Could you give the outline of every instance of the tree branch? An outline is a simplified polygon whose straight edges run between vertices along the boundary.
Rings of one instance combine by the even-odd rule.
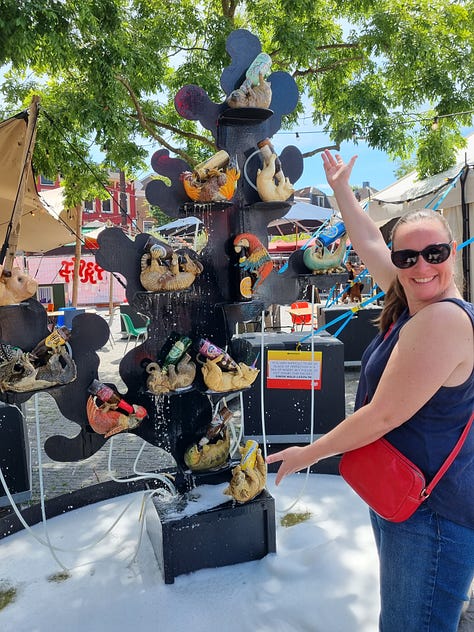
[[[316,149],[309,152],[303,153],[302,156],[304,158],[308,158],[313,156],[320,152],[321,152],[327,149],[332,150],[339,151],[341,147],[337,144],[329,146],[324,146]]]
[[[358,43],[335,43],[333,44],[329,44],[318,46],[315,47],[314,50],[320,50],[318,51],[324,50],[341,49],[345,49],[360,48],[360,44]]]
[[[150,117],[144,116],[144,120],[148,123],[161,128],[165,129],[183,137],[195,140],[202,143],[206,145],[210,148],[215,150],[216,146],[214,142],[206,137],[195,133],[186,131],[161,121],[155,119]]]
[[[214,143],[205,137],[191,132],[187,132],[168,124],[150,118],[145,115],[142,109],[138,99],[126,78],[120,75],[116,75],[117,80],[125,87],[130,96],[137,114],[137,119],[142,128],[148,133],[164,147],[179,156],[191,165],[195,165],[195,160],[186,152],[181,149],[174,147],[169,143],[160,135],[156,133],[155,127],[162,128],[182,136],[186,138],[190,138],[206,144],[210,147],[215,150],[216,148]]]
[[[300,76],[304,76],[312,74],[321,74],[330,71],[343,64],[355,61],[362,61],[365,57],[361,55],[361,56],[335,61],[334,63],[318,68],[310,68],[303,70],[295,70],[292,74],[293,77]]]
[[[221,0],[221,4],[223,15],[223,16],[227,18],[233,19],[235,18],[235,14],[236,8],[239,2],[239,0]]]

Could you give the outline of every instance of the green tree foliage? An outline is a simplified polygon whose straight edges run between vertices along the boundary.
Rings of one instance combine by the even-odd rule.
[[[173,220],[158,207],[156,206],[150,206],[150,213],[152,217],[156,220],[156,224],[157,226],[161,226]]]
[[[93,173],[120,167],[130,176],[147,167],[146,158],[151,147],[164,147],[193,165],[216,151],[212,137],[195,122],[180,119],[172,102],[178,88],[190,82],[203,87],[218,103],[225,99],[219,80],[222,70],[230,61],[225,50],[226,37],[235,28],[246,28],[260,38],[263,50],[272,56],[273,70],[285,70],[293,75],[315,126],[326,130],[335,143],[362,136],[371,147],[386,151],[392,158],[404,161],[415,155],[420,176],[430,175],[452,164],[456,149],[462,146],[461,127],[471,125],[474,106],[474,0],[451,2],[444,0],[318,0],[203,0],[199,2],[177,0],[0,0],[0,64],[9,67],[2,84],[2,119],[27,107],[33,94],[40,94],[42,109],[34,158],[35,168],[51,178],[59,171],[66,181],[70,201],[82,200],[85,192],[94,193],[95,175],[84,166],[99,162]],[[289,130],[303,113],[303,99],[297,110],[284,123]],[[438,121],[438,130],[431,129],[435,115]]]

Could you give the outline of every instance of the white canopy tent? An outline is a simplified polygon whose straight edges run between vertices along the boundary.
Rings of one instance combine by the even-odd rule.
[[[324,207],[301,201],[296,201],[284,216],[284,219],[291,220],[295,219],[300,220],[314,220],[322,222],[331,218],[336,212],[331,208]]]
[[[297,232],[311,232],[317,226],[330,219],[336,212],[332,208],[328,208],[301,201],[295,201],[286,214],[280,219],[273,220],[269,224],[269,229],[272,234],[289,234]]]
[[[27,175],[21,215],[21,227],[19,235],[18,249],[29,252],[43,252],[67,243],[71,241],[74,230],[75,219],[72,212],[63,209],[59,212],[40,198],[37,191],[33,173],[30,168]],[[12,215],[13,208],[18,194],[20,178],[23,167],[23,157],[27,123],[26,112],[17,116],[0,122],[0,240],[3,245]]]
[[[419,181],[416,172],[411,172],[393,184],[378,192],[375,197],[369,200],[367,209],[370,216],[380,226],[415,209],[429,208],[441,211],[449,223],[456,241],[459,245],[474,235],[474,133],[467,137],[467,147],[458,153],[456,164],[451,169]],[[473,301],[474,287],[474,245],[466,246],[466,251],[460,251],[457,258],[456,275],[458,287],[466,289],[468,298]]]
[[[184,218],[178,219],[160,226],[156,229],[160,232],[169,232],[174,230],[179,229],[198,226],[203,223],[199,219],[193,216],[189,216]]]
[[[156,228],[156,232],[162,235],[171,242],[175,241],[177,245],[181,242],[182,244],[186,243],[195,250],[199,250],[199,234],[203,229],[204,226],[201,220],[193,216],[190,216],[169,222]]]

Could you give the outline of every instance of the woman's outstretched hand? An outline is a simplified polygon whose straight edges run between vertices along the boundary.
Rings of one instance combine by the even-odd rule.
[[[346,165],[341,156],[337,153],[333,156],[330,151],[326,149],[323,151],[322,156],[323,164],[328,184],[334,189],[339,184],[348,184],[353,167],[357,158],[355,154]]]
[[[266,461],[268,464],[282,461],[275,480],[275,484],[278,485],[284,477],[304,469],[313,464],[313,461],[309,461],[305,447],[292,446],[279,452],[267,456]]]

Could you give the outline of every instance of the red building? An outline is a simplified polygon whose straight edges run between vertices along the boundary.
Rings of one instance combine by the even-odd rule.
[[[93,221],[100,221],[104,223],[108,221],[115,225],[130,229],[134,232],[138,230],[142,230],[141,226],[137,226],[138,209],[141,205],[143,196],[137,194],[134,181],[121,181],[121,172],[109,172],[109,182],[106,187],[110,195],[105,199],[96,198],[91,200],[85,200],[82,204],[83,208],[82,223],[87,224]],[[39,176],[37,179],[37,186],[38,192],[59,188],[60,184],[59,176],[55,181]]]

